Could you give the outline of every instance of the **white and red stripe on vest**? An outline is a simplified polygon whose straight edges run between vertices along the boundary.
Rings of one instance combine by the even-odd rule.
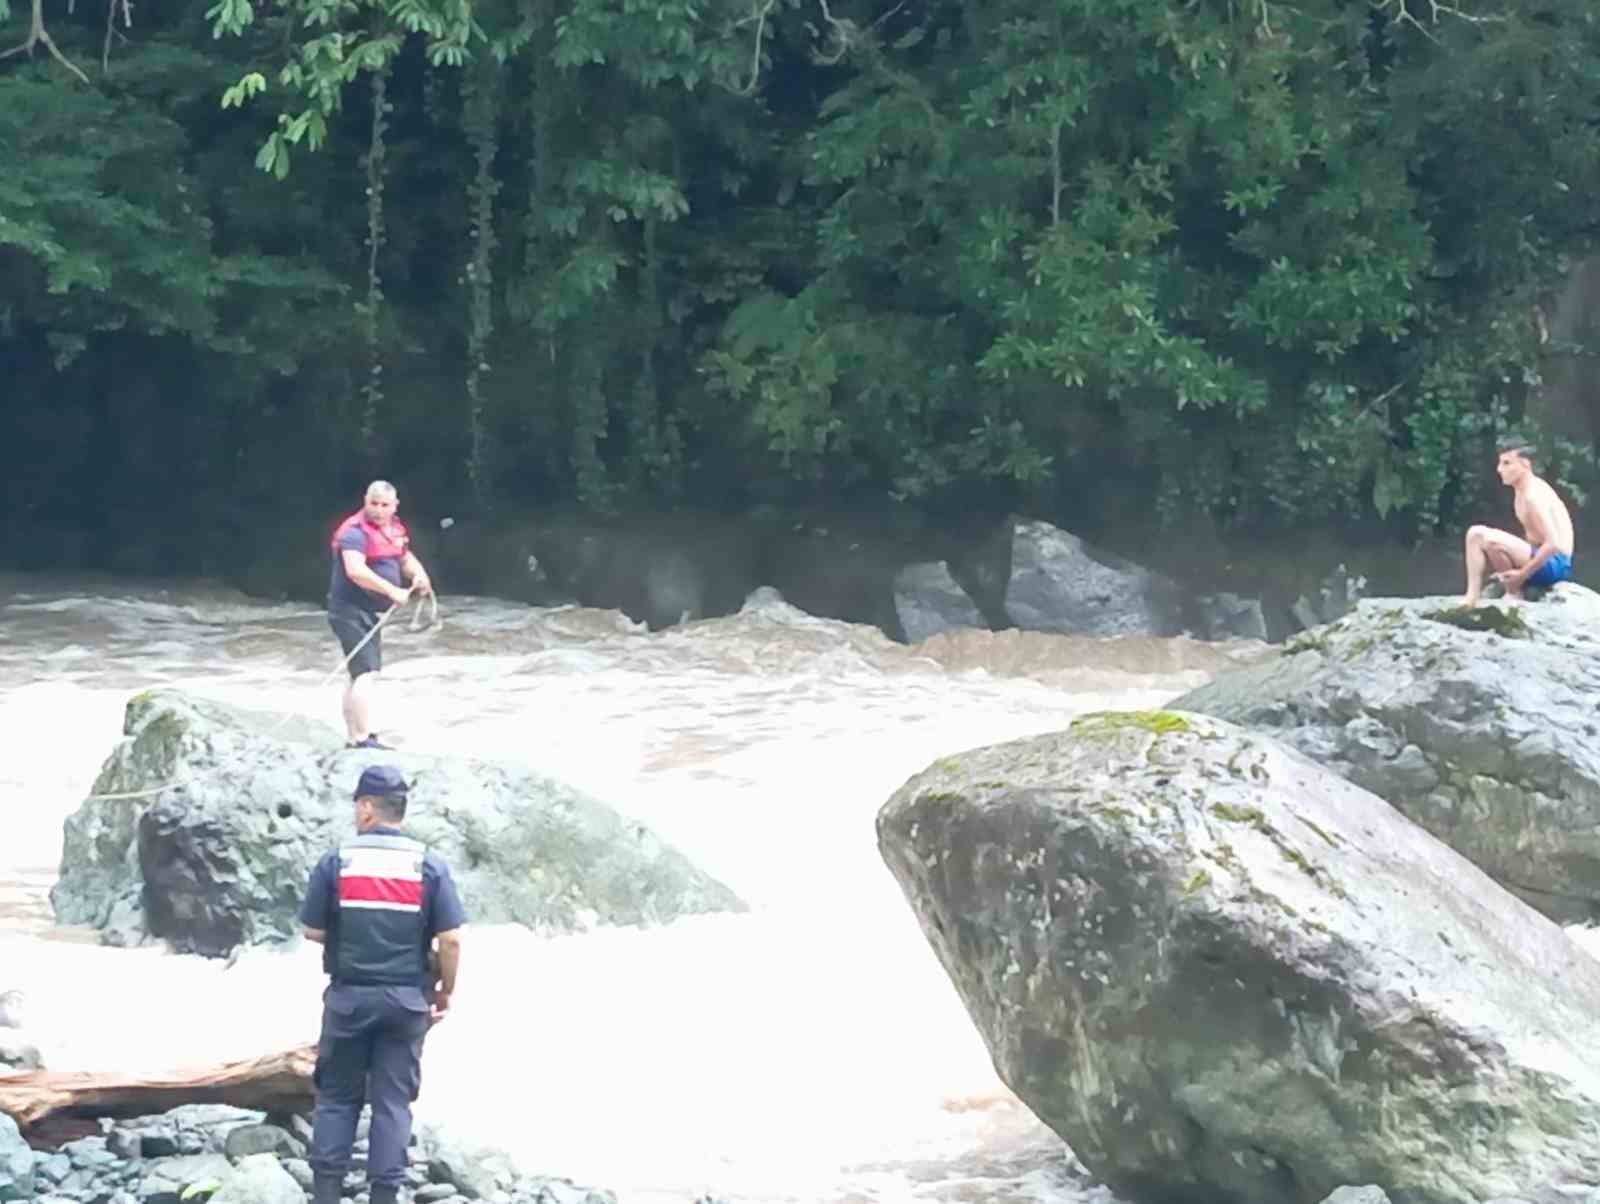
[[[338,903],[341,909],[371,909],[417,913],[421,911],[423,902],[423,865],[425,849],[420,843],[400,838],[387,847],[364,842],[341,846],[339,858]]]

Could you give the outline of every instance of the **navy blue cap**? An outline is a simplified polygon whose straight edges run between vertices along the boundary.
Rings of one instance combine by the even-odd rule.
[[[371,765],[362,772],[355,790],[354,798],[371,797],[405,798],[409,790],[408,784],[398,769],[392,765]]]

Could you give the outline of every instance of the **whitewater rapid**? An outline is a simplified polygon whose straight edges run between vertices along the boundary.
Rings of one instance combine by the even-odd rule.
[[[540,939],[512,926],[470,927],[453,1015],[429,1037],[418,1117],[511,1153],[529,1170],[612,1189],[625,1204],[700,1200],[869,1204],[952,1202],[1108,1204],[1063,1147],[1005,1088],[876,851],[873,816],[892,790],[935,758],[978,745],[1058,729],[1086,710],[1159,706],[1245,653],[1185,640],[1088,640],[1023,633],[964,633],[904,649],[872,629],[795,615],[741,614],[650,634],[612,611],[531,609],[511,602],[444,596],[438,629],[390,629],[377,723],[411,749],[520,762],[575,784],[650,825],[751,903],[750,914],[690,918],[662,928]],[[318,610],[253,601],[214,585],[3,576],[0,588],[0,987],[26,991],[26,1029],[53,1069],[153,1070],[257,1053],[315,1038],[321,981],[315,948],[247,952],[231,966],[150,948],[114,950],[52,922],[46,896],[60,855],[61,821],[78,806],[116,739],[128,695],[158,684],[338,724],[338,651]]]

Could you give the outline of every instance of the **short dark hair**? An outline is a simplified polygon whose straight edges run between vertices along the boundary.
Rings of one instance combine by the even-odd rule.
[[[1537,450],[1533,445],[1515,440],[1504,441],[1498,446],[1497,453],[1501,455],[1509,453],[1517,455],[1532,465],[1535,461]]]
[[[407,797],[403,795],[374,795],[363,796],[370,799],[376,811],[386,818],[397,820],[404,820],[407,808]]]

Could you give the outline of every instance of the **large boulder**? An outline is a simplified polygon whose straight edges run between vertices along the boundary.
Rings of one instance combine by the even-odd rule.
[[[1015,521],[1012,531],[1011,568],[1003,603],[1006,616],[1019,628],[1063,634],[1102,636],[1133,635],[1172,636],[1184,631],[1182,598],[1176,584],[1147,569],[1091,547],[1080,538],[1040,520]]]
[[[760,577],[751,564],[760,549],[756,531],[712,516],[668,515],[607,518],[571,513],[551,513],[493,527],[471,522],[453,523],[438,534],[439,566],[459,591],[482,592],[548,606],[576,602],[590,607],[619,609],[631,619],[657,629],[732,610]]]
[[[1538,603],[1497,602],[1466,612],[1455,599],[1364,599],[1344,618],[1296,637],[1276,656],[1219,677],[1172,704],[1266,731],[1386,800],[1551,917],[1563,921],[1600,919],[1600,596],[1577,585],[1560,585]]]
[[[936,763],[897,791],[877,819],[881,851],[988,1046],[1000,1076],[1116,1192],[1146,1204],[1315,1204],[1342,1184],[1376,1184],[1402,1204],[1466,1204],[1510,1194],[1531,1200],[1588,1199],[1569,1188],[1600,1185],[1600,966],[1563,932],[1381,800],[1271,740],[1207,717],[1162,712],[1084,717],[1070,731],[978,749]]]
[[[915,643],[946,631],[971,628],[987,628],[988,624],[974,601],[955,579],[946,561],[907,564],[897,572],[894,579],[894,604],[902,633],[908,642]]]
[[[182,951],[221,957],[242,944],[282,941],[297,931],[296,913],[311,865],[351,830],[351,790],[363,767],[380,759],[400,765],[413,785],[406,828],[450,863],[471,917],[478,922],[517,922],[542,931],[571,932],[595,926],[661,923],[685,914],[743,909],[736,896],[642,826],[572,788],[523,768],[410,753],[347,751],[332,731],[301,720],[281,731],[281,718],[161,690],[136,695],[127,706],[124,735],[93,786],[94,795],[66,822],[61,874],[51,898],[60,921],[97,926],[113,944],[161,937]]]

